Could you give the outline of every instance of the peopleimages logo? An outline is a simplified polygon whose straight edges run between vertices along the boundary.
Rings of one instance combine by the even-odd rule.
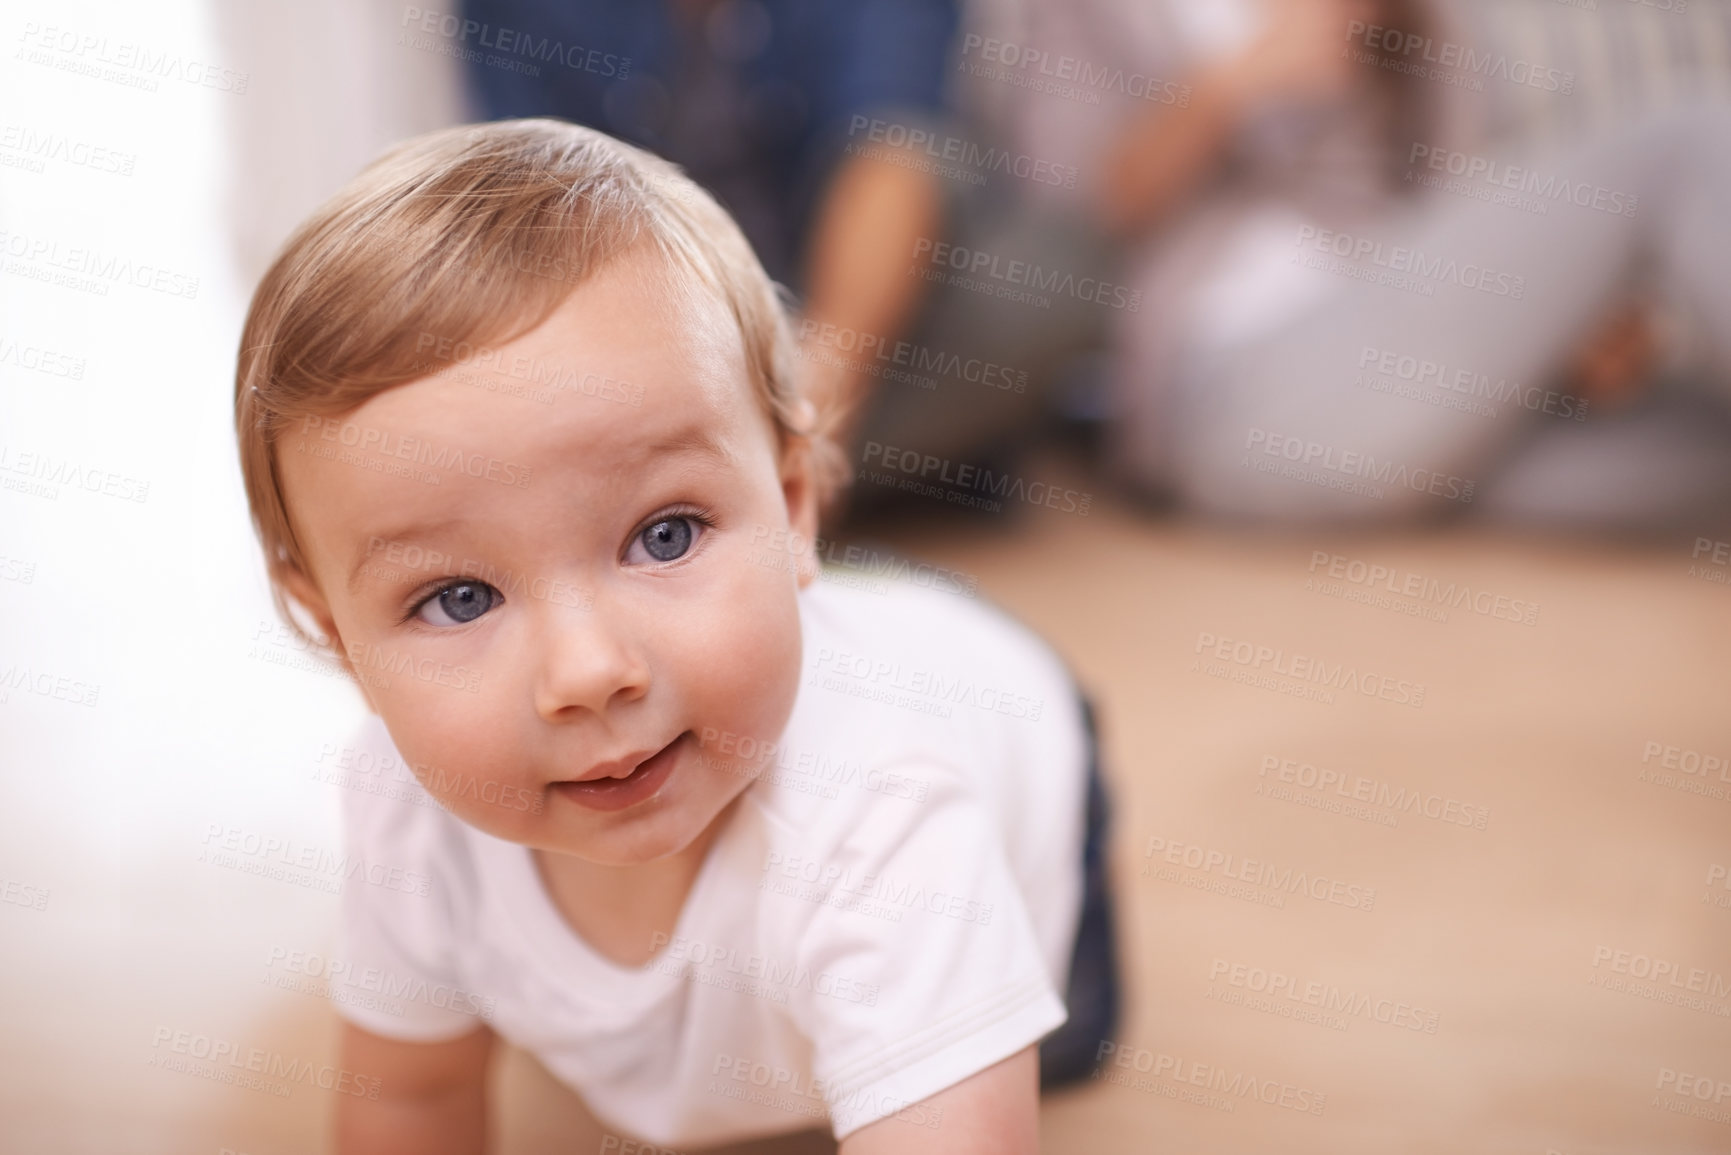
[[[136,154],[124,152],[54,132],[42,132],[13,122],[0,129],[0,153],[16,153],[30,171],[44,171],[46,161],[54,161],[81,168],[123,176],[131,176],[137,160]]]
[[[179,81],[189,85],[242,95],[246,94],[251,74],[195,60],[178,52],[130,41],[111,42],[110,37],[52,25],[44,25],[26,20],[18,37],[21,46],[16,59],[149,92],[158,92],[162,80]]]
[[[1440,1019],[1439,1013],[1404,1001],[1377,997],[1362,991],[1344,990],[1337,985],[1313,980],[1306,981],[1281,972],[1216,957],[1211,962],[1209,980],[1211,984],[1220,983],[1251,995],[1260,995],[1318,1009],[1327,1014],[1349,1018],[1366,1018],[1381,1024],[1417,1032],[1436,1034]]]
[[[805,991],[846,1002],[875,1007],[881,989],[878,984],[868,983],[825,969],[814,974],[810,967],[738,948],[655,931],[652,936],[652,949],[661,953],[655,970],[663,975],[754,995],[785,1005],[794,991]]]
[[[913,255],[916,263],[929,258],[932,265],[953,270],[967,278],[984,277],[1001,285],[1071,297],[1125,311],[1136,312],[1141,302],[1141,291],[1088,276],[1078,278],[1074,273],[1053,269],[1019,259],[1004,259],[993,253],[921,237],[916,240]]]
[[[1048,51],[969,32],[964,37],[962,53],[964,69],[974,76],[1010,81],[1018,86],[1095,104],[1100,103],[1100,92],[1149,102],[1187,107],[1192,93],[1191,86],[1114,66],[1065,55],[1053,55]],[[968,58],[977,53],[982,65],[968,66]]]
[[[13,365],[22,369],[76,381],[83,379],[86,367],[86,359],[34,345],[24,344],[0,334],[0,366]]]
[[[958,165],[973,174],[993,173],[1066,188],[1076,188],[1078,172],[1075,166],[1058,164],[946,134],[940,134],[926,128],[855,114],[850,121],[849,138],[864,134],[867,142],[924,154],[929,159]]]
[[[291,838],[264,835],[232,825],[208,821],[199,859],[214,865],[264,875],[339,894],[346,882],[359,881],[384,889],[424,897],[431,893],[431,877],[413,870],[346,852],[340,854],[314,845],[300,843]]]
[[[1297,895],[1355,910],[1368,911],[1373,909],[1377,893],[1375,888],[1269,862],[1159,836],[1149,836],[1144,853],[1144,875],[1154,874],[1149,868],[1157,855],[1165,864],[1237,881],[1276,892]]]
[[[1330,663],[1323,658],[1256,643],[1220,636],[1201,630],[1194,648],[1195,655],[1206,655],[1218,662],[1230,662],[1251,672],[1262,672],[1290,679],[1301,684],[1311,684],[1418,708],[1423,707],[1426,690],[1425,685],[1373,671],[1363,671],[1345,662]]]
[[[0,253],[9,259],[4,272],[45,283],[107,297],[110,286],[122,284],[187,300],[198,298],[200,278],[184,271],[136,260],[122,254],[85,245],[62,245],[59,239],[0,229]]]
[[[593,609],[594,591],[563,580],[499,569],[490,562],[472,558],[462,558],[415,544],[389,540],[375,535],[370,538],[367,554],[369,560],[358,572],[386,582],[408,581],[413,575],[435,574],[480,579],[508,596],[521,596],[586,610]]]
[[[1601,944],[1594,948],[1592,966],[1596,969],[1607,965],[1611,974],[1647,981],[1658,993],[1675,996],[1676,991],[1721,1000],[1731,997],[1731,976],[1699,967],[1687,967],[1675,960],[1639,952],[1617,949]],[[1601,980],[1597,984],[1613,989],[1609,980]],[[1714,1011],[1722,1015],[1728,1012],[1721,1006]],[[1659,984],[1674,990],[1664,990]]]
[[[95,707],[102,687],[67,675],[58,674],[15,662],[0,670],[0,704],[9,701],[12,691],[20,691],[75,704]]]
[[[400,23],[402,29],[440,36],[451,42],[452,51],[444,54],[457,55],[460,49],[462,59],[481,60],[479,52],[466,48],[472,37],[476,48],[540,63],[555,63],[573,71],[588,72],[606,78],[624,79],[628,77],[632,63],[630,58],[503,26],[495,28],[485,23],[432,9],[405,6]],[[539,76],[539,70],[530,65],[512,69]],[[494,56],[485,58],[488,64],[513,63]]]
[[[1406,612],[1431,611],[1438,615],[1433,620],[1447,621],[1447,609],[1465,609],[1480,616],[1531,626],[1538,624],[1539,604],[1452,580],[1447,582],[1401,568],[1313,549],[1308,571],[1313,576],[1305,581],[1304,588],[1353,601]]]
[[[551,394],[564,391],[641,408],[644,387],[560,362],[518,354],[509,354],[503,349],[445,336],[422,330],[417,337],[415,352],[442,366],[431,371],[433,376],[450,376],[489,391],[499,391],[503,383],[496,379],[503,376],[526,383],[525,393],[551,404]],[[490,256],[521,271],[550,279],[567,280],[569,275],[564,259],[531,254],[502,242]],[[459,376],[453,371],[471,367],[480,375],[472,379]]]
[[[1617,216],[1635,217],[1639,202],[1638,196],[1520,166],[1513,166],[1495,159],[1416,141],[1410,149],[1408,180],[1412,177],[1410,166],[1423,165],[1436,172],[1550,202],[1561,201]]]
[[[790,1113],[823,1120],[826,1116],[835,1128],[845,1128],[855,1119],[874,1119],[892,1115],[899,1122],[930,1129],[938,1129],[944,1110],[923,1101],[912,1101],[875,1092],[869,1087],[856,1088],[833,1079],[825,1080],[804,1072],[744,1056],[718,1053],[711,1071],[709,1093],[777,1108]]]
[[[521,488],[526,487],[532,479],[532,467],[498,459],[482,454],[340,419],[310,415],[303,418],[298,451],[318,456],[330,456],[318,447],[313,438],[356,450],[360,456],[354,463],[382,472],[392,459]],[[428,475],[438,484],[437,475]]]
[[[1379,498],[1383,495],[1377,485],[1404,488],[1466,502],[1473,500],[1475,481],[1423,468],[1410,469],[1407,465],[1387,459],[1379,461],[1372,455],[1253,427],[1247,430],[1246,451],[1259,450],[1264,456],[1282,459],[1304,469],[1374,483],[1366,488],[1370,496]]]
[[[411,1002],[491,1020],[496,1010],[496,999],[414,976],[403,976],[375,966],[363,965],[309,951],[295,950],[279,945],[270,948],[265,965],[267,971],[282,971],[273,985],[346,1003],[356,1002],[361,995],[376,995],[378,1006],[397,1017],[403,1017],[403,1004]]]
[[[950,487],[949,493],[959,495],[968,490],[993,497],[1024,501],[1030,504],[1087,515],[1091,507],[1093,495],[1038,480],[1030,482],[1006,472],[1000,473],[969,463],[962,463],[868,440],[862,450],[862,466],[879,465],[884,472],[880,475],[867,470],[866,480],[878,481],[892,470],[910,479],[916,477],[921,481],[934,480]]]
[[[1043,713],[1044,697],[1021,694],[1007,687],[978,683],[966,675],[911,666],[862,653],[819,647],[808,683],[831,690],[948,717],[947,706],[958,705],[1037,722]]]
[[[1589,404],[1588,400],[1552,390],[1544,390],[1468,368],[1458,367],[1408,354],[1367,345],[1361,349],[1358,364],[1360,371],[1370,367],[1376,375],[1444,394],[1459,394],[1468,399],[1481,399],[1500,404],[1518,405],[1528,410],[1580,421],[1585,420]],[[1481,408],[1464,405],[1453,406],[1480,413]],[[1485,409],[1483,415],[1494,417],[1496,410]]]
[[[46,452],[19,449],[13,445],[0,442],[0,486],[57,501],[60,485],[122,500],[143,503],[149,498],[150,481],[87,466],[67,458],[57,458]]]
[[[771,849],[764,860],[760,889],[775,889],[780,893],[792,893],[803,884],[796,896],[819,901],[831,899],[876,904],[879,909],[896,915],[891,921],[899,921],[902,911],[916,910],[982,926],[991,923],[996,904],[932,884],[929,880],[894,875],[882,870],[867,871],[802,854]],[[772,887],[780,879],[792,884]]]
[[[967,357],[902,340],[891,341],[879,335],[807,319],[801,323],[800,337],[805,346],[819,345],[846,354],[858,354],[858,359],[848,358],[849,367],[865,367],[875,360],[920,373],[941,375],[1010,392],[1026,393],[1029,373],[975,357]]]
[[[1248,1098],[1267,1105],[1306,1114],[1323,1115],[1327,1097],[1322,1092],[1273,1079],[1261,1078],[1215,1064],[1197,1062],[1193,1059],[1156,1052],[1120,1041],[1100,1040],[1096,1052],[1094,1079],[1132,1087],[1145,1092],[1156,1092],[1160,1085],[1149,1080],[1138,1080],[1112,1072],[1111,1067],[1136,1072],[1175,1084],[1207,1089],[1222,1098],[1225,1110],[1231,1111],[1238,1101]],[[1204,1106],[1220,1107],[1218,1102],[1200,1102]]]
[[[1392,70],[1458,84],[1460,80],[1470,78],[1480,83],[1491,78],[1565,95],[1574,93],[1575,73],[1535,64],[1500,52],[1480,51],[1453,41],[1439,40],[1417,33],[1353,20],[1348,23],[1346,39],[1360,43],[1369,51],[1403,59],[1383,60],[1383,66]]]
[[[232,1084],[249,1073],[278,1081],[287,1089],[277,1092],[284,1095],[295,1085],[304,1084],[335,1092],[374,1100],[378,1099],[382,1083],[379,1078],[328,1065],[315,1067],[311,1062],[259,1047],[244,1048],[232,1041],[159,1025],[154,1032],[150,1065]],[[176,1055],[203,1062],[204,1070],[176,1059]]]
[[[1451,257],[1428,254],[1421,250],[1399,246],[1385,247],[1381,240],[1307,225],[1299,227],[1295,244],[1301,248],[1308,243],[1317,253],[1351,262],[1369,261],[1372,266],[1388,274],[1409,275],[1425,281],[1448,284],[1515,300],[1524,300],[1526,281],[1524,277],[1471,262],[1462,263]]]
[[[1258,778],[1267,778],[1272,770],[1276,780],[1323,798],[1331,794],[1337,799],[1365,804],[1390,812],[1388,825],[1396,825],[1395,814],[1416,814],[1432,820],[1483,831],[1487,828],[1489,807],[1474,806],[1451,796],[1434,794],[1357,774],[1349,775],[1344,772],[1270,754],[1262,756]],[[1259,782],[1257,792],[1264,792]]]

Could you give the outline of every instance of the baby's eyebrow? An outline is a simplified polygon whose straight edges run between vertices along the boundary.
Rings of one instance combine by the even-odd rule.
[[[432,537],[463,524],[462,519],[448,517],[386,526],[363,535],[367,543],[357,554],[347,578],[347,587],[351,593],[356,591],[368,561],[384,547],[404,544],[419,538]]]
[[[729,446],[714,436],[710,428],[701,424],[690,424],[647,445],[647,456],[694,452],[707,454],[731,463],[736,461],[736,456]]]

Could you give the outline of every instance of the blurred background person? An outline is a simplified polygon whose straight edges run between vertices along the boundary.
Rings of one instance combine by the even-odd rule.
[[[1464,36],[1449,6],[1288,0],[1265,7],[1259,29],[1196,68],[1190,108],[1153,113],[1119,130],[1105,149],[1098,205],[1106,227],[1142,247],[1136,279],[1165,308],[1118,329],[1114,461],[1131,480],[1210,513],[1288,520],[1422,518],[1477,504],[1494,517],[1648,530],[1724,517],[1731,491],[1731,345],[1731,229],[1719,208],[1731,195],[1731,123],[1723,103],[1694,102],[1541,140],[1479,145],[1446,124],[1439,91],[1504,88],[1519,78],[1558,101],[1574,98],[1576,77],[1544,56]],[[1634,399],[1655,386],[1662,355],[1658,317],[1682,319],[1703,345],[1658,396]],[[1391,465],[1396,482],[1365,488],[1338,481],[1372,475],[1351,456]],[[1473,71],[1444,46],[1470,44],[1487,66]],[[1589,408],[1628,407],[1612,422],[1576,423]],[[1470,165],[1498,182],[1451,179]],[[1296,458],[1304,476],[1271,470]]]
[[[1674,14],[1658,41],[1619,12],[1585,13],[1549,5],[1353,0],[1165,0],[1155,3],[1030,1],[969,20],[960,69],[987,91],[977,123],[1019,152],[1081,175],[1072,187],[1025,183],[1009,203],[960,222],[965,253],[1124,282],[1132,308],[1062,298],[1041,309],[940,290],[921,323],[931,342],[986,349],[1031,371],[1026,397],[882,395],[866,426],[876,438],[946,456],[981,457],[1032,439],[1055,410],[1103,419],[1114,473],[1142,495],[1221,517],[1275,521],[1409,519],[1465,510],[1543,524],[1658,530],[1718,524],[1731,506],[1731,424],[1726,415],[1731,232],[1717,209],[1731,191],[1724,100],[1725,6]]]
[[[916,130],[935,134],[945,119],[945,69],[958,16],[954,0],[466,0],[462,14],[505,52],[470,53],[465,70],[480,114],[488,119],[551,115],[594,127],[673,159],[723,203],[740,223],[772,277],[797,292],[805,331],[897,335],[918,303],[922,281],[908,276],[906,254],[939,227],[939,195],[934,178],[894,149],[871,141]],[[823,388],[853,399],[863,383],[850,361],[815,349],[806,366]]]

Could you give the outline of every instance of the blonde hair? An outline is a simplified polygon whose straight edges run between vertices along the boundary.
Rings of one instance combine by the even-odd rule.
[[[801,442],[812,451],[820,502],[827,502],[845,478],[846,464],[834,434],[842,415],[807,398],[796,373],[797,352],[784,299],[730,216],[673,164],[593,130],[545,118],[451,128],[415,138],[390,150],[312,215],[291,237],[254,292],[242,335],[235,384],[235,419],[244,484],[278,609],[297,630],[281,581],[288,572],[311,576],[282,498],[277,443],[296,420],[346,413],[384,390],[424,377],[435,367],[425,357],[426,334],[470,347],[505,344],[541,324],[580,283],[646,240],[669,265],[726,303],[738,325],[749,374],[784,452]]]

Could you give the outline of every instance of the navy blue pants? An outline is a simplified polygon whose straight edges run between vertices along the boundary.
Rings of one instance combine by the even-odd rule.
[[[1087,738],[1087,791],[1085,807],[1085,832],[1082,852],[1084,892],[1065,999],[1069,1019],[1039,1044],[1040,1080],[1042,1091],[1087,1079],[1096,1066],[1095,1055],[1102,1040],[1112,1038],[1120,1011],[1120,979],[1115,928],[1106,868],[1105,854],[1109,820],[1109,802],[1100,772],[1098,741],[1093,706],[1084,695],[1081,702]]]

